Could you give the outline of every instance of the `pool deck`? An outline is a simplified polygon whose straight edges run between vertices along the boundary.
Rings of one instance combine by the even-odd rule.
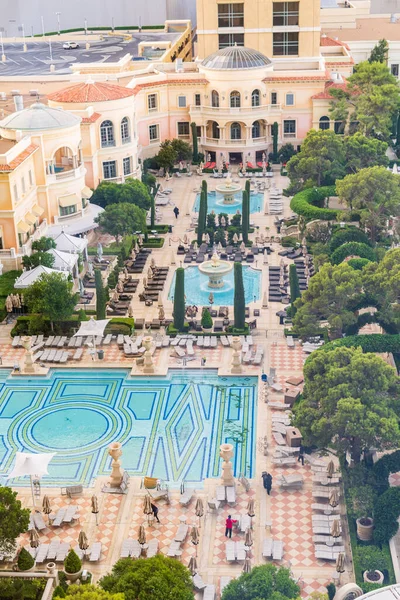
[[[200,575],[206,583],[214,583],[219,591],[219,577],[224,576],[238,577],[241,572],[242,564],[227,564],[224,550],[224,520],[229,513],[235,516],[245,512],[249,497],[255,498],[255,516],[253,520],[254,544],[251,550],[252,566],[266,562],[262,557],[262,541],[268,535],[283,541],[283,559],[279,564],[290,567],[301,588],[301,596],[306,599],[313,591],[326,592],[324,585],[333,580],[336,564],[315,560],[312,527],[312,473],[309,466],[302,467],[300,462],[290,469],[272,465],[271,458],[275,444],[271,431],[273,409],[259,397],[258,404],[255,477],[251,482],[251,491],[247,494],[238,483],[236,508],[221,508],[217,514],[206,511],[201,520],[200,543],[197,550]],[[146,521],[142,512],[143,496],[139,479],[131,479],[127,496],[104,494],[100,491],[104,480],[97,479],[94,488],[85,489],[83,496],[71,501],[61,495],[58,489],[46,489],[53,509],[73,502],[80,506],[80,521],[77,525],[46,530],[39,535],[42,542],[55,536],[76,546],[80,528],[86,532],[90,542],[102,541],[104,551],[100,563],[84,563],[97,578],[108,572],[119,557],[122,541],[128,537],[137,538],[138,527]],[[264,364],[260,367],[243,365],[244,375],[256,375],[275,367],[277,380],[285,390],[287,377],[302,374],[305,355],[296,341],[294,348],[288,348],[276,312],[282,309],[281,303],[271,303],[264,310],[259,302],[250,303],[251,315],[254,308],[260,308],[261,316],[257,318],[257,329],[253,334],[254,343],[264,348]],[[180,266],[180,257],[175,255],[177,246],[185,234],[194,239],[190,213],[201,178],[194,176],[171,179],[167,186],[174,188],[170,199],[179,206],[180,216],[176,220],[170,205],[162,208],[162,222],[174,224],[173,233],[166,236],[165,248],[151,252],[158,266],[170,266],[172,255],[176,266]],[[158,502],[161,525],[145,526],[148,540],[156,536],[159,540],[161,552],[165,552],[173,538],[181,515],[186,514],[189,526],[199,520],[194,516],[195,499],[187,509],[179,506],[179,491],[173,491],[171,504],[167,506],[164,501]],[[87,351],[79,363],[70,363],[66,368],[132,368],[132,374],[139,375],[143,372],[114,345],[105,349],[105,361],[93,362]],[[217,368],[222,375],[229,374],[233,351],[220,346],[216,349],[202,349],[196,352],[195,360],[188,363],[188,369],[201,368],[201,358],[205,357],[207,368]],[[282,491],[273,483],[272,494],[268,497],[262,485],[261,474],[265,469],[272,473],[274,483],[280,474],[301,473],[305,480],[304,488],[294,491]],[[8,336],[9,328],[0,325],[0,352],[4,367],[11,367],[23,358],[24,350],[12,348]],[[181,362],[171,356],[170,349],[156,350],[154,357],[156,375],[164,375],[169,368],[183,368]],[[134,315],[147,321],[158,317],[157,303],[147,308],[135,294]],[[261,232],[270,227],[269,235],[276,233],[273,216],[260,213],[251,217]],[[204,488],[196,491],[196,497],[202,497],[207,508],[207,500],[213,497],[218,480],[205,480]],[[173,274],[173,267],[169,272],[162,296],[166,315],[171,316],[173,303],[167,298]],[[341,575],[341,584],[353,580],[351,556],[346,537],[346,572]],[[96,492],[100,502],[99,527],[95,522],[95,516],[91,513],[90,496]],[[183,545],[182,563],[186,564],[195,551],[189,539]],[[31,507],[30,488],[16,488],[24,504]],[[274,252],[269,256],[269,265],[279,265],[279,244],[273,243]],[[260,256],[257,260],[264,273],[261,295],[267,290],[267,275]],[[275,173],[274,182],[278,188],[287,186],[287,179]],[[263,456],[262,441],[265,435],[269,440],[269,456]],[[270,393],[270,402],[283,402],[283,393]],[[288,198],[284,198],[284,216],[291,214]],[[219,180],[207,177],[210,190],[214,189]],[[139,275],[139,293],[143,288],[143,275]],[[232,539],[244,541],[244,534],[236,534]],[[265,528],[269,521],[272,525],[271,533]],[[26,533],[22,541],[27,544]]]

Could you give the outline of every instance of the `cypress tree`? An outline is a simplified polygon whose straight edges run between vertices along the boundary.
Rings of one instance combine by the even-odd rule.
[[[203,235],[205,231],[206,225],[207,208],[206,205],[206,194],[202,188],[200,195],[200,202],[198,218],[197,235],[197,241],[200,246],[203,240]]]
[[[151,229],[154,229],[155,225],[155,194],[154,196],[151,192],[151,200],[150,213]]]
[[[243,330],[245,327],[245,297],[243,280],[242,265],[240,262],[235,262],[234,265],[234,328]]]
[[[273,146],[273,160],[276,161],[278,157],[278,131],[279,127],[277,122],[274,122],[272,126]]]
[[[106,297],[102,279],[102,275],[100,269],[95,269],[95,277],[96,299],[96,315],[98,320],[106,319]]]
[[[208,181],[204,180],[202,182],[202,190],[204,191],[205,197],[205,209],[204,224],[204,228],[206,228],[206,224],[208,209],[208,191],[207,182]]]
[[[250,188],[251,186],[250,181],[248,178],[245,183],[245,190],[248,194],[250,197]]]
[[[242,192],[242,234],[244,243],[246,244],[248,243],[249,223],[249,195],[246,190]]]
[[[296,267],[293,263],[289,268],[289,276],[290,294],[291,308],[291,312],[292,318],[296,311],[294,304],[295,300],[301,296],[300,286],[299,285],[299,281],[296,269]]]
[[[182,331],[184,326],[185,306],[185,302],[184,295],[185,297],[184,284],[184,269],[179,267],[176,271],[175,287],[174,296],[173,312],[174,326],[178,331]]]
[[[197,127],[195,122],[192,122],[191,125],[192,134],[193,152],[193,162],[197,163],[198,161],[198,142],[197,131]]]

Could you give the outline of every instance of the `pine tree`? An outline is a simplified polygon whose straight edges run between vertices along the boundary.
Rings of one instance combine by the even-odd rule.
[[[250,220],[249,215],[249,193],[245,190],[242,194],[242,234],[244,243],[247,244],[248,242],[248,237]]]
[[[234,265],[234,328],[243,330],[245,327],[245,297],[243,280],[242,265],[240,262],[235,262]]]
[[[95,272],[96,301],[96,315],[98,320],[106,319],[106,303],[105,292],[102,279],[102,274],[100,269],[96,269]]]
[[[176,271],[175,287],[174,296],[173,312],[174,326],[178,331],[182,331],[184,326],[185,307],[185,303],[184,278],[184,269],[179,267]]]
[[[301,294],[297,272],[296,267],[293,263],[289,268],[289,274],[290,294],[291,308],[291,312],[292,318],[296,311],[294,304],[295,300],[301,296]]]

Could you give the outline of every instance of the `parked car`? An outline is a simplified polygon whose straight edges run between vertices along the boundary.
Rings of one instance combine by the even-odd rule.
[[[63,48],[66,49],[75,49],[79,48],[79,44],[76,42],[72,41],[68,41],[63,44]]]

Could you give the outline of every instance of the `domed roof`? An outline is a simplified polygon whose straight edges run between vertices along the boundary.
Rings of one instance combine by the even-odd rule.
[[[116,100],[132,96],[136,93],[131,89],[122,86],[99,82],[95,82],[89,79],[89,80],[53,93],[48,96],[49,101],[64,103],[92,103]]]
[[[68,112],[61,109],[49,107],[38,102],[33,104],[28,108],[12,113],[0,122],[0,128],[15,130],[38,131],[53,129],[59,129],[71,127],[80,123],[80,118]]]
[[[202,66],[209,69],[218,70],[252,69],[265,67],[271,64],[271,62],[266,56],[255,50],[235,45],[221,49],[205,58],[202,62]]]

